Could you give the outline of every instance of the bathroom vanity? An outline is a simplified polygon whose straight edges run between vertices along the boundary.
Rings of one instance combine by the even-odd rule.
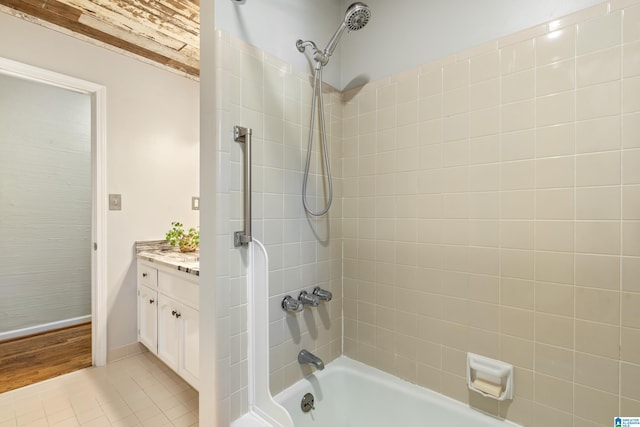
[[[136,242],[137,272],[137,321],[138,341],[146,347],[194,388],[198,390],[199,376],[199,264],[198,253],[182,253],[176,248],[171,247],[164,241]]]

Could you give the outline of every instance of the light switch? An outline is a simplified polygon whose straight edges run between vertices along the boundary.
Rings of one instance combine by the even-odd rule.
[[[109,210],[121,210],[121,194],[109,194]]]
[[[193,197],[192,198],[192,210],[199,210],[200,208],[199,199],[200,198],[195,196]]]

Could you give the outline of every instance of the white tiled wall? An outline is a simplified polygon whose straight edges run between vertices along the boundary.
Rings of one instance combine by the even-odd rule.
[[[640,396],[634,385],[640,380],[638,294],[640,255],[639,155],[640,139],[640,5],[635,1],[605,3],[562,19],[370,84],[349,96],[344,108],[343,201],[345,354],[399,376],[524,425],[610,425],[613,416],[640,414]],[[467,350],[505,360],[516,365],[516,397],[510,404],[500,405],[468,393],[464,377]]]
[[[246,263],[246,249],[233,248],[233,231],[242,230],[243,212],[243,169],[242,146],[233,141],[232,130],[235,124],[253,129],[252,170],[253,236],[265,245],[269,257],[270,303],[270,339],[271,391],[275,394],[300,379],[308,371],[296,361],[300,349],[307,348],[327,363],[341,354],[342,307],[340,218],[341,214],[341,135],[342,107],[339,93],[325,86],[326,131],[330,134],[330,152],[333,169],[334,202],[330,215],[316,219],[305,214],[302,206],[301,191],[309,128],[312,88],[309,76],[293,73],[290,66],[224,33],[219,33],[218,41],[222,81],[219,116],[221,120],[220,181],[218,200],[218,287],[229,298],[219,306],[223,332],[228,334],[229,349],[221,363],[221,372],[228,379],[222,383],[228,390],[229,416],[232,421],[247,410]],[[330,302],[296,315],[284,313],[279,305],[286,294],[297,298],[301,290],[311,291],[315,285],[332,291],[334,299]],[[317,211],[324,203],[323,188],[317,173],[319,169],[317,118],[313,160],[308,187],[308,200]]]

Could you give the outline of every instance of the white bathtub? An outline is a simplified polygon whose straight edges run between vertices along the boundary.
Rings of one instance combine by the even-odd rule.
[[[296,427],[388,427],[392,426],[413,427],[438,426],[457,427],[499,427],[516,426],[516,424],[488,416],[452,399],[415,385],[346,357],[341,357],[327,365],[326,369],[308,377],[300,381],[277,395],[274,399],[288,410]],[[305,414],[301,409],[301,400],[306,393],[312,393],[315,398],[315,409]]]

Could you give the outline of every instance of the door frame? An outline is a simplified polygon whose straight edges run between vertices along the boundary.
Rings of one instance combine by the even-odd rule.
[[[91,265],[92,355],[92,362],[94,366],[101,366],[107,363],[107,298],[106,261],[107,247],[106,228],[107,220],[106,185],[107,181],[106,156],[106,87],[98,84],[4,58],[0,57],[0,73],[47,84],[90,95],[92,108],[91,114],[92,118],[91,174],[92,186],[92,250]]]

